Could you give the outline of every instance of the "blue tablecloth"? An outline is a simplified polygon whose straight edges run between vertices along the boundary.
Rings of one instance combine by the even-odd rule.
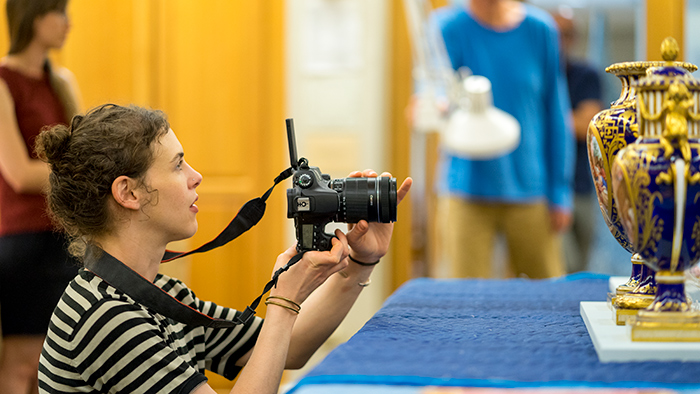
[[[700,390],[700,362],[660,362],[600,363],[579,312],[579,301],[605,301],[608,288],[608,275],[576,274],[564,278],[545,280],[442,280],[422,278],[409,281],[394,293],[372,319],[346,343],[339,346],[294,386],[290,393],[304,386],[319,384],[367,384],[409,386],[541,387],[578,387],[639,388],[652,387],[679,390]]]

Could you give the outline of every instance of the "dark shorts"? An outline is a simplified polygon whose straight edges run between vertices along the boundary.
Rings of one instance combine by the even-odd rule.
[[[76,276],[79,268],[77,261],[70,257],[66,251],[67,241],[61,234],[50,232],[11,235],[0,237],[0,320],[3,336],[14,335],[45,335],[54,309],[69,282]]]

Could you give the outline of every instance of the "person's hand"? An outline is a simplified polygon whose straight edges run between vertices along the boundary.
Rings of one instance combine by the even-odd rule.
[[[356,260],[369,263],[377,261],[387,253],[393,230],[394,223],[379,223],[375,222],[369,223],[364,219],[355,224],[348,224],[347,240],[351,250],[351,255]],[[401,202],[411,188],[412,182],[412,178],[406,178],[397,190],[397,205]],[[352,178],[363,177],[378,177],[377,173],[370,169],[362,172],[358,171],[353,172],[348,176]],[[382,177],[391,177],[391,174],[385,172],[380,175]]]
[[[553,231],[558,232],[563,232],[567,230],[570,226],[573,220],[572,215],[570,211],[554,207],[556,208],[550,208],[550,214],[551,224]]]
[[[300,304],[317,288],[322,284],[333,274],[347,267],[347,262],[345,258],[349,253],[347,237],[340,230],[336,230],[335,237],[331,239],[332,247],[330,251],[309,251],[305,253],[301,260],[292,266],[288,271],[281,274],[276,287],[271,290],[270,295],[282,296],[290,299]],[[273,273],[288,263],[297,253],[295,244],[283,253],[279,255],[274,266]]]

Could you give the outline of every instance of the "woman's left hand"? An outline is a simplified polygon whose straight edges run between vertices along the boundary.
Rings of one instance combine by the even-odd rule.
[[[393,230],[394,223],[380,223],[376,222],[368,223],[364,219],[355,224],[348,224],[347,240],[351,250],[351,257],[359,261],[370,263],[377,261],[387,253]],[[410,189],[413,181],[410,177],[405,179],[397,190],[397,206],[406,195]],[[370,169],[361,172],[359,171],[353,172],[348,176],[352,178],[365,177],[378,177],[377,173]],[[391,177],[390,173],[385,172],[380,175],[382,177]]]

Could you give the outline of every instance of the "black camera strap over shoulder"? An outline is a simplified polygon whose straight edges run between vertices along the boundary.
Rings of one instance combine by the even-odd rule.
[[[262,196],[246,202],[237,214],[227,226],[216,238],[197,248],[188,252],[175,252],[166,250],[162,262],[167,262],[192,254],[205,252],[216,248],[222,246],[236,238],[251,228],[259,222],[263,216],[266,208],[266,202],[273,190],[279,183],[288,178],[294,173],[291,167],[281,173],[275,178],[273,186],[268,189]]]
[[[283,267],[277,270],[270,281],[266,284],[262,293],[241,313],[232,321],[213,318],[179,301],[103,250],[99,256],[90,252],[86,255],[85,264],[86,268],[114,287],[127,294],[139,303],[167,317],[184,324],[217,328],[225,328],[245,324],[253,315],[263,296],[276,285],[280,274],[286,271],[303,257],[303,252],[296,255]],[[161,262],[168,262],[178,258],[197,253],[205,252],[224,245],[236,238],[257,224],[264,215],[267,200],[276,185],[288,178],[294,173],[291,167],[281,173],[275,178],[274,183],[262,196],[249,201],[243,206],[224,230],[213,240],[193,250],[186,252],[166,251]]]

